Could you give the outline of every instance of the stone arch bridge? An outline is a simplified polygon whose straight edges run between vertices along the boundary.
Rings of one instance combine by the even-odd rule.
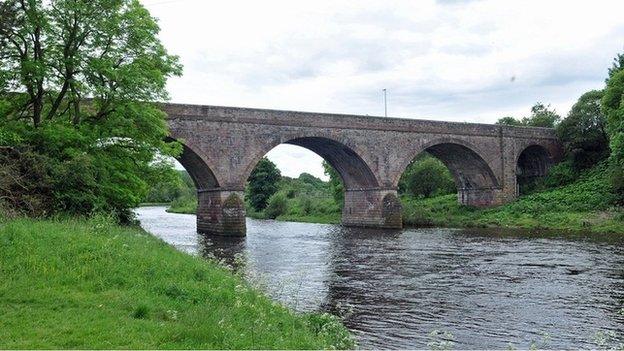
[[[397,194],[398,182],[404,170],[417,155],[425,151],[440,159],[449,169],[454,177],[458,190],[458,201],[463,204],[480,207],[494,206],[511,201],[517,197],[519,181],[545,175],[549,167],[562,156],[562,148],[552,129],[375,117],[198,105],[164,104],[163,109],[167,115],[171,138],[183,143],[183,152],[178,160],[186,168],[198,189],[197,227],[200,232],[240,236],[245,235],[244,187],[248,177],[261,158],[277,145],[284,143],[301,146],[318,154],[336,169],[343,181],[345,192],[342,220],[343,225],[388,228],[402,228],[401,207]]]

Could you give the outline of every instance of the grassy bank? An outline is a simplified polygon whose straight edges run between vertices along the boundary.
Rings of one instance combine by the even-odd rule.
[[[298,199],[291,200],[287,201],[285,213],[277,216],[274,219],[281,221],[334,224],[340,223],[341,217],[341,213],[339,207],[333,204],[324,208],[328,210],[318,211],[312,210],[304,211],[298,204]],[[195,214],[197,209],[197,199],[193,196],[177,199],[171,203],[166,212],[184,214]],[[246,215],[251,218],[258,219],[272,219],[263,211],[254,211],[249,205],[246,210]],[[326,199],[326,201],[331,201],[331,199]]]
[[[402,197],[404,224],[411,226],[479,227],[503,227],[536,228],[567,230],[580,230],[601,233],[624,233],[624,215],[621,208],[616,208],[610,205],[612,196],[608,178],[604,176],[604,169],[598,167],[584,175],[572,184],[523,196],[514,202],[503,206],[489,209],[479,209],[458,205],[456,194],[423,199],[416,199],[408,197]]]
[[[274,219],[282,221],[289,221],[319,223],[339,223],[341,218],[341,210],[333,196],[327,182],[303,173],[299,178],[282,177],[279,183],[279,190],[269,198],[267,207],[261,211],[257,211],[246,201],[246,213],[248,217],[259,219]],[[173,213],[192,214],[196,213],[197,207],[197,199],[195,195],[190,193],[172,200],[167,212]]]
[[[102,219],[86,221],[76,220],[50,221],[20,219],[0,222],[0,330],[0,349],[81,348],[128,349],[177,348],[208,349],[295,349],[348,348],[353,346],[348,331],[333,317],[326,315],[297,315],[251,288],[240,278],[211,262],[179,252],[167,244],[137,228],[117,227]]]
[[[197,210],[197,199],[196,195],[186,195],[181,197],[174,199],[166,211],[172,213],[189,214],[195,214]]]
[[[561,230],[579,230],[595,232],[607,232],[624,233],[624,215],[621,208],[613,207],[614,197],[607,173],[606,165],[602,164],[586,172],[578,179],[569,185],[552,188],[545,187],[531,194],[522,196],[512,203],[491,209],[478,209],[460,205],[455,194],[421,198],[405,195],[401,197],[403,208],[403,221],[406,226],[480,227],[500,227],[539,228]],[[252,218],[263,219],[272,218],[285,221],[325,223],[339,223],[341,215],[339,207],[333,198],[327,183],[317,182],[311,185],[296,179],[287,179],[280,184],[280,189],[270,200],[267,209],[257,212],[247,205],[247,215]],[[168,211],[178,213],[195,213],[198,200],[193,196],[185,196],[173,201]]]
[[[332,224],[336,224],[340,223],[341,219],[341,212],[320,213],[310,214],[301,214],[296,212],[294,213],[284,214],[276,217],[275,220],[282,221],[298,222],[311,223]],[[270,219],[264,213],[260,212],[256,212],[252,211],[247,211],[247,216],[251,218],[258,219]]]

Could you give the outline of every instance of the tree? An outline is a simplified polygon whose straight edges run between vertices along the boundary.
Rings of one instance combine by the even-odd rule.
[[[266,208],[269,198],[277,192],[281,178],[281,173],[274,163],[265,157],[261,159],[252,172],[248,180],[248,196],[250,204],[255,210],[260,211]]]
[[[324,172],[329,178],[329,185],[335,202],[342,208],[344,201],[344,188],[341,177],[337,171],[327,162],[324,159],[322,163],[323,164]]]
[[[564,144],[567,156],[571,161],[574,169],[579,170],[589,168],[595,165],[608,156],[609,152],[608,138],[606,130],[606,119],[601,110],[600,102],[603,95],[602,91],[593,90],[583,94],[573,106],[570,111],[567,117],[563,119],[556,129],[557,134]]]
[[[138,204],[145,196],[154,178],[175,176],[172,166],[159,155],[176,156],[180,151],[179,144],[163,142],[168,133],[164,115],[153,102],[167,100],[166,81],[170,76],[182,74],[177,57],[169,55],[158,39],[159,28],[146,9],[137,0],[96,0],[90,1],[66,0],[34,1],[7,0],[0,3],[0,108],[0,141],[5,151],[0,153],[0,162],[12,164],[18,173],[9,176],[27,179],[33,165],[28,159],[38,158],[46,169],[40,178],[30,180],[28,184],[11,184],[2,189],[0,195],[16,198],[21,192],[41,194],[48,199],[46,207],[39,212],[47,214],[58,212],[86,214],[96,211],[111,211],[126,218],[130,215],[128,209]],[[35,203],[21,206],[27,212]]]
[[[281,215],[285,213],[288,207],[288,204],[285,196],[280,192],[278,192],[269,197],[265,210],[265,215],[266,213],[267,218],[274,219]]]
[[[612,171],[612,179],[615,190],[619,197],[619,202],[624,203],[624,70],[618,70],[608,81],[601,101],[602,111],[607,119],[607,131],[609,135],[611,153],[609,161]]]
[[[522,121],[510,116],[499,118],[495,124],[500,125],[517,126],[521,126],[523,125]]]
[[[298,180],[302,182],[313,186],[314,187],[318,188],[318,187],[322,186],[323,182],[322,180],[308,173],[304,172],[299,175]]]
[[[620,53],[614,58],[613,62],[612,67],[608,69],[608,77],[606,80],[607,84],[609,80],[609,79],[613,77],[616,73],[624,69],[624,53]]]
[[[399,193],[407,193],[417,197],[429,197],[437,195],[444,195],[456,192],[456,185],[447,167],[439,160],[425,153],[416,158],[406,169],[399,182]]]
[[[547,106],[538,101],[531,109],[531,116],[525,117],[522,120],[522,124],[526,126],[536,127],[553,128],[555,127],[561,118],[556,112],[555,110],[550,108],[550,105]]]
[[[550,105],[547,106],[538,101],[531,109],[531,115],[520,120],[510,116],[500,118],[496,123],[497,125],[520,126],[554,128],[558,123],[561,118],[556,112],[555,110],[550,108]]]

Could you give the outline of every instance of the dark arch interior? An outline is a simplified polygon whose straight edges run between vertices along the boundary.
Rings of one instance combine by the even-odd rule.
[[[342,144],[333,140],[319,137],[305,137],[291,140],[285,143],[303,147],[316,153],[329,163],[341,176],[345,189],[353,189],[378,187],[378,183],[373,173],[361,157],[357,155],[354,151]]]
[[[498,187],[498,181],[489,166],[477,153],[462,145],[451,143],[442,143],[430,147],[424,150],[444,163],[451,173],[459,190],[466,189],[473,189],[494,188]]]
[[[210,169],[197,153],[184,144],[182,144],[183,150],[180,156],[176,157],[177,161],[184,167],[193,181],[197,190],[217,188],[219,185],[216,178]]]
[[[543,147],[538,145],[532,145],[523,150],[518,159],[516,170],[517,181],[520,192],[534,184],[536,180],[546,175],[552,164],[552,161],[547,150]]]

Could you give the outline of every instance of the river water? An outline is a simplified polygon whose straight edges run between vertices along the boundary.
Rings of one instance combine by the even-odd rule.
[[[206,237],[195,233],[195,215],[167,214],[164,207],[143,207],[136,210],[138,218],[145,229],[183,251],[216,259],[243,271],[252,283],[263,287],[270,296],[299,311],[329,311],[342,317],[346,326],[356,335],[359,348],[428,348],[452,345],[455,349],[494,348],[582,348],[613,347],[624,341],[624,240],[616,236],[591,236],[483,230],[429,229],[408,229],[397,231],[350,228],[332,225],[271,221],[247,219],[247,238]]]

